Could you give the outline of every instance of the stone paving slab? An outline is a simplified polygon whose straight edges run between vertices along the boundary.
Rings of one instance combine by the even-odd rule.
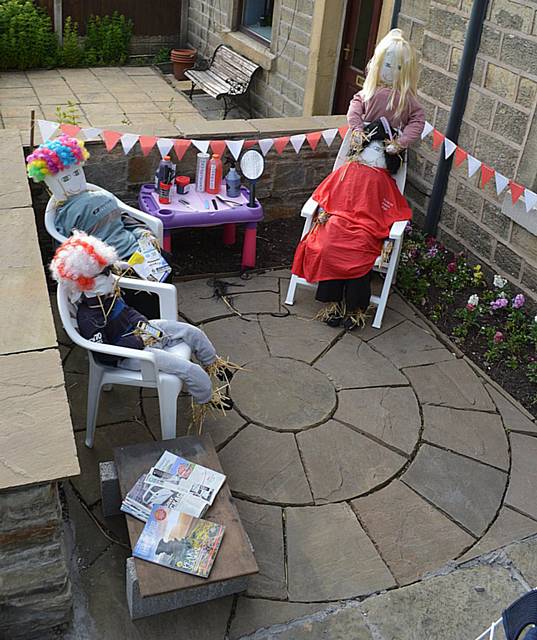
[[[476,536],[480,536],[495,516],[501,503],[507,479],[507,475],[501,471],[453,453],[425,444],[420,449],[416,457],[402,477],[403,481],[424,497],[442,510]]]
[[[312,504],[312,497],[300,459],[298,448],[293,433],[278,433],[253,425],[249,425],[219,452],[219,458],[232,490],[240,496],[247,496],[255,501],[282,504]]]
[[[289,596],[292,601],[305,602],[336,600],[355,597],[395,586],[394,579],[356,518],[348,504],[341,503],[318,507],[286,508],[285,513],[287,528],[288,569]]]
[[[241,314],[264,313],[280,313],[279,298],[279,294],[272,292],[253,292],[251,293],[240,293],[232,296],[230,302],[235,309]]]
[[[513,544],[505,549],[506,555],[515,565],[531,588],[537,588],[537,540],[534,538],[522,544]]]
[[[219,355],[230,359],[241,366],[268,356],[268,351],[259,323],[255,317],[244,320],[235,316],[203,324],[201,327],[213,343]]]
[[[284,358],[266,358],[248,364],[247,369],[236,373],[231,383],[231,394],[238,410],[247,420],[280,431],[298,431],[326,421],[332,414],[336,406],[336,394],[333,386],[324,374],[300,361]]]
[[[287,588],[286,584],[282,511],[280,507],[256,504],[242,500],[235,501],[242,522],[253,546],[256,559],[259,569],[259,573],[249,578],[247,594],[251,596],[284,600],[287,595]]]
[[[483,384],[472,369],[464,360],[459,359],[451,361],[406,369],[405,372],[416,392],[421,403],[448,406],[455,408],[495,411],[495,406],[484,388]]]
[[[495,389],[492,385],[486,384],[486,388],[501,415],[505,428],[511,431],[518,431],[524,433],[537,434],[537,426],[534,420],[529,418],[519,409],[513,404],[502,394]]]
[[[427,572],[437,569],[469,547],[475,540],[449,519],[400,481],[396,480],[372,495],[352,501],[352,506],[363,525],[395,577],[399,584],[405,584],[423,577]]]
[[[414,393],[411,388],[401,387],[385,387],[372,389],[356,389],[340,391],[338,395],[338,406],[334,415],[335,419],[354,426],[361,431],[369,434],[381,441],[407,454],[412,452],[418,441],[421,425],[421,419],[419,407]]]
[[[537,438],[516,433],[510,433],[512,464],[508,490],[505,499],[506,504],[512,506],[523,513],[537,519],[537,467],[536,463],[537,457]]]
[[[364,342],[358,341],[350,335],[346,335],[341,339],[316,364],[317,368],[326,373],[335,383],[337,387],[341,389],[374,387],[379,386],[403,385],[408,384],[407,378],[401,374],[391,362],[376,352]]]
[[[298,434],[297,441],[316,504],[320,504],[349,499],[364,494],[386,481],[405,465],[407,459],[360,434],[348,427],[331,420],[325,424]]]
[[[482,462],[493,465],[505,470],[509,469],[509,454],[507,437],[503,428],[501,418],[497,415],[474,411],[467,411],[435,406],[423,406],[424,426],[423,439],[473,458]]]

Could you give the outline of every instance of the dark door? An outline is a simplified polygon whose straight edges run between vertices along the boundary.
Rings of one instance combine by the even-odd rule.
[[[375,47],[382,5],[382,0],[348,0],[347,11],[343,34],[341,53],[333,112],[335,114],[343,114],[347,112],[350,100],[363,84],[367,62],[372,57]]]

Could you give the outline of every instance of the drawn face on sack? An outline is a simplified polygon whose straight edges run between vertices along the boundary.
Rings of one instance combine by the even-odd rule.
[[[55,198],[59,201],[63,201],[82,192],[87,190],[87,185],[85,175],[82,167],[77,165],[63,170],[52,176],[45,177],[45,182]]]
[[[400,67],[396,59],[396,52],[395,47],[393,44],[385,53],[383,62],[381,67],[380,74],[381,80],[386,84],[390,86],[394,85],[398,78]]]
[[[380,140],[372,140],[359,155],[358,159],[360,162],[369,166],[386,169],[387,168],[385,156],[385,149],[384,142]]]

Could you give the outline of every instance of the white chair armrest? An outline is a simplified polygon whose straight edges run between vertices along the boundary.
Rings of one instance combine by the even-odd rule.
[[[315,214],[319,205],[311,196],[303,206],[301,212],[301,216],[306,218],[311,217]]]
[[[176,321],[178,312],[177,290],[174,285],[166,283],[159,283],[145,280],[123,277],[119,278],[119,287],[126,289],[145,291],[155,293],[159,296],[160,318],[170,320]]]
[[[389,238],[393,240],[397,240],[402,238],[405,229],[409,221],[397,221],[393,223],[393,224],[390,230]]]
[[[51,197],[47,205],[44,217],[44,222],[46,230],[51,237],[59,243],[62,243],[67,239],[57,231],[54,220],[56,215],[57,203],[54,197]]]

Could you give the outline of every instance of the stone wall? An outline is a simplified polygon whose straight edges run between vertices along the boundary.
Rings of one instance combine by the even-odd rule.
[[[314,6],[313,0],[281,0],[275,4],[271,48],[266,47],[247,36],[243,38],[251,41],[251,45],[265,59],[262,70],[258,71],[252,85],[251,94],[254,115],[258,117],[297,116],[303,114],[304,94],[310,51],[310,39]],[[188,16],[188,43],[199,51],[201,56],[208,58],[219,44],[236,28],[238,5],[237,0],[222,0],[218,3],[211,0],[190,0]],[[232,47],[234,43],[226,39]]]
[[[487,16],[459,141],[463,148],[480,160],[531,189],[537,186],[537,138],[534,119],[537,90],[537,25],[536,6],[533,0],[491,0]],[[438,234],[451,248],[470,251],[475,258],[508,277],[534,298],[537,291],[537,240],[532,234],[501,212],[503,197],[497,197],[493,179],[483,191],[479,186],[479,175],[468,180],[465,162],[461,168],[452,170]],[[422,68],[419,87],[421,100],[425,107],[427,118],[441,132],[445,133],[472,2],[468,0],[403,0],[399,25],[408,33],[421,52]],[[421,144],[411,158],[408,194],[419,221],[423,219],[435,174],[438,152],[432,151],[430,140]]]

